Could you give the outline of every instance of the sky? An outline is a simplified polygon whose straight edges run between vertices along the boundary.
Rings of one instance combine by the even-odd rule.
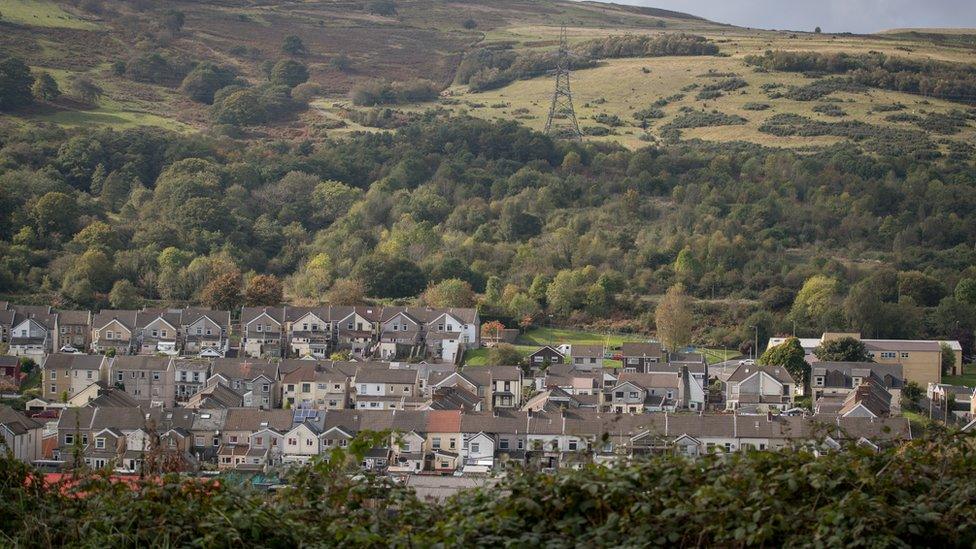
[[[811,31],[818,25],[826,32],[871,33],[894,28],[919,27],[965,27],[976,28],[976,0],[612,0],[618,3],[655,7],[693,14],[713,21],[755,28]]]

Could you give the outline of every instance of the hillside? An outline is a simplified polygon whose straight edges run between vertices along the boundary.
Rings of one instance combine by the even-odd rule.
[[[952,113],[968,105],[894,90],[840,90],[814,99],[794,100],[784,90],[816,86],[822,75],[758,70],[744,60],[769,50],[859,54],[869,52],[909,58],[971,64],[976,47],[965,30],[901,29],[870,36],[775,32],[738,28],[671,11],[590,2],[502,0],[494,3],[397,0],[391,14],[367,7],[368,2],[168,2],[167,9],[178,9],[185,18],[179,32],[166,29],[166,11],[147,2],[98,1],[72,2],[0,0],[3,30],[0,50],[25,57],[33,69],[50,72],[63,87],[79,73],[97,80],[106,92],[95,107],[62,102],[41,106],[4,123],[38,120],[69,126],[92,125],[127,127],[146,124],[184,131],[210,127],[209,106],[192,101],[178,91],[179,78],[162,85],[113,73],[112,65],[153,51],[184,67],[208,61],[229,68],[251,84],[263,82],[269,64],[284,57],[281,44],[287,36],[299,36],[308,51],[300,59],[319,88],[310,109],[288,120],[252,129],[250,136],[321,138],[356,131],[385,131],[432,107],[489,119],[514,119],[536,130],[544,127],[552,84],[545,74],[479,93],[458,82],[457,70],[464,57],[484,48],[527,54],[552,51],[560,25],[567,25],[572,44],[621,35],[661,36],[688,33],[703,36],[719,48],[717,56],[605,58],[573,75],[574,97],[581,125],[593,140],[618,142],[632,148],[677,135],[667,129],[680,124],[680,138],[716,141],[743,140],[766,145],[804,149],[836,143],[849,137],[842,128],[825,127],[801,136],[768,131],[766,122],[776,115],[798,115],[817,122],[863,122],[876,132],[912,132],[919,117]],[[444,90],[438,101],[399,105],[395,111],[378,114],[352,104],[349,93],[356,85],[380,79],[404,81],[425,78]],[[976,126],[967,120],[949,135],[938,136],[938,146],[945,153],[956,143],[969,144],[976,135]],[[686,121],[689,112],[710,112],[728,115],[734,123]],[[741,82],[732,90],[706,91],[729,84],[732,78]]]

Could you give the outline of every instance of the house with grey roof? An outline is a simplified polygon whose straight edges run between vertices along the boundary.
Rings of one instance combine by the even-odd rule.
[[[172,407],[175,403],[175,369],[173,357],[165,356],[123,355],[114,358],[111,363],[109,381],[126,392],[134,399],[151,407],[155,406]]]
[[[219,383],[227,386],[243,395],[245,407],[249,407],[269,409],[276,408],[279,404],[280,392],[278,382],[278,371],[277,364],[257,359],[245,358],[216,358],[211,367],[211,375],[207,382],[208,386]]]
[[[16,459],[29,464],[42,457],[42,440],[44,425],[37,421],[26,416],[6,405],[0,405],[0,452],[9,452]]]
[[[744,360],[731,374],[725,383],[725,393],[726,409],[755,412],[766,412],[772,410],[785,410],[792,407],[797,386],[797,382],[784,367],[776,366],[763,366]]]

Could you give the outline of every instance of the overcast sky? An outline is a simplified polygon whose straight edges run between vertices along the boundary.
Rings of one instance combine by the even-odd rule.
[[[976,27],[976,0],[612,0],[618,3],[655,7],[690,13],[718,22],[766,29],[811,30],[819,25],[826,32],[843,32],[870,33],[893,28],[916,27]]]

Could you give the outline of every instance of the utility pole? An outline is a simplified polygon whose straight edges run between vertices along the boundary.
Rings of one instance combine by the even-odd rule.
[[[577,141],[581,140],[582,136],[576,116],[570,86],[569,50],[567,44],[566,27],[562,26],[560,33],[560,43],[557,55],[555,87],[547,121],[545,127],[545,132],[552,137],[563,137]]]

